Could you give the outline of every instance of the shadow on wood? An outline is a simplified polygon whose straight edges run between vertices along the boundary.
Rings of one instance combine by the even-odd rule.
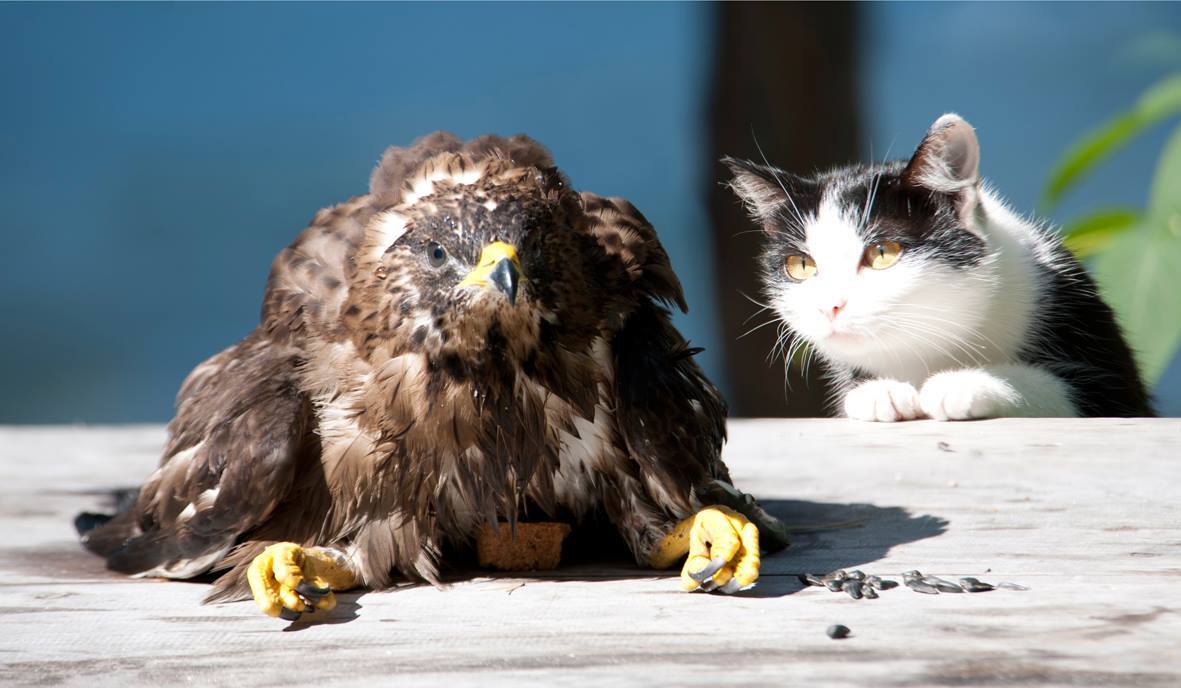
[[[794,531],[792,547],[767,559],[775,562],[774,573],[788,574],[821,573],[868,564],[883,558],[896,546],[941,535],[947,530],[948,520],[932,515],[913,516],[906,508],[893,506],[884,507],[865,503],[833,503],[796,500],[759,500],[766,510],[787,524]]]
[[[913,516],[906,508],[859,503],[843,503],[772,499],[758,501],[767,512],[784,522],[792,531],[792,545],[786,550],[764,557],[759,586],[740,595],[758,597],[777,597],[792,594],[803,588],[794,576],[804,573],[822,574],[866,565],[884,558],[893,547],[943,534],[949,522],[934,515]],[[463,582],[482,577],[543,581],[590,581],[623,580],[677,575],[677,570],[657,571],[636,566],[623,542],[609,522],[601,520],[587,522],[575,530],[563,546],[562,565],[554,571],[490,571],[476,567],[471,553],[450,549],[446,554],[445,584]],[[90,578],[119,576],[103,569],[102,560],[82,550],[80,544],[77,551],[44,550],[26,553],[7,562],[43,575]],[[283,630],[297,632],[313,625],[347,623],[359,618],[359,598],[371,591],[338,592],[338,607],[327,614],[305,614]],[[117,505],[129,490],[95,491]],[[218,576],[207,574],[182,582],[209,584]],[[896,575],[901,572],[868,571],[875,574]]]

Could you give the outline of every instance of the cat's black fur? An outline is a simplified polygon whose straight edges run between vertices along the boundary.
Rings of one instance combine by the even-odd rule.
[[[1057,269],[1044,271],[1043,299],[1032,322],[1026,345],[1018,355],[1023,362],[1048,369],[1070,384],[1080,417],[1148,417],[1156,415],[1149,395],[1142,381],[1131,350],[1123,337],[1111,308],[1100,298],[1094,281],[1067,248],[1056,242],[1053,250]]]

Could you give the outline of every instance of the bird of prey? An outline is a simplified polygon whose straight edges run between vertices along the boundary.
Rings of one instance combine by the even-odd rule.
[[[668,306],[686,307],[680,283],[651,225],[628,201],[573,191],[545,148],[525,136],[485,136],[467,142],[441,132],[386,151],[371,177],[370,192],[324,210],[273,262],[258,327],[246,338],[197,366],[182,384],[163,457],[131,507],[82,537],[117,572],[181,579],[222,570],[210,600],[254,598],[265,614],[287,618],[334,606],[333,590],[386,587],[397,577],[437,583],[443,548],[467,546],[483,524],[514,523],[523,516],[568,514],[575,521],[596,513],[612,521],[640,564],[668,568],[686,554],[681,587],[731,592],[753,584],[758,577],[760,529],[765,549],[787,546],[783,526],[733,486],[719,454],[724,440],[724,401],[693,360],[695,352],[671,324]]]

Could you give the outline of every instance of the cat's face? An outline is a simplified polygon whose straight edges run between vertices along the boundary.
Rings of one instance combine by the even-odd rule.
[[[763,281],[769,304],[790,328],[828,359],[876,373],[925,364],[935,358],[969,362],[992,283],[982,268],[989,262],[984,241],[971,225],[975,207],[977,150],[971,128],[958,117],[949,122],[937,122],[911,161],[845,168],[805,179],[750,162],[727,160],[736,175],[732,185],[764,230]]]

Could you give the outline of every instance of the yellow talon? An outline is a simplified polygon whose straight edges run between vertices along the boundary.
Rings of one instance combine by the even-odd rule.
[[[681,571],[681,587],[687,591],[699,589],[732,593],[751,586],[758,580],[760,564],[759,535],[757,527],[741,514],[725,506],[715,505],[703,509],[693,516],[678,523],[657,547],[649,561],[657,568],[670,568],[680,557],[689,554]]]
[[[333,590],[343,590],[356,586],[356,578],[349,568],[330,553],[316,547],[304,548],[289,541],[269,546],[253,560],[247,571],[247,577],[254,599],[262,611],[269,616],[293,620],[306,611],[329,611],[337,606]]]

